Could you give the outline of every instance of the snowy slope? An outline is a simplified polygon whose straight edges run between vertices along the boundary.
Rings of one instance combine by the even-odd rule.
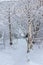
[[[42,42],[42,47],[41,45],[39,49],[37,45],[37,44],[33,46],[33,48],[28,55],[26,52],[27,48],[26,47],[26,43],[25,39],[18,39],[20,40],[16,40],[16,45],[15,42],[11,48],[9,45],[7,47],[7,43],[8,45],[9,44],[7,40],[6,43],[6,45],[5,49],[1,48],[3,49],[0,48],[0,65],[43,65],[43,49],[42,51],[43,47],[42,48],[43,44]],[[29,57],[29,62],[28,60]],[[14,43],[14,40],[13,41]],[[41,52],[41,53],[40,54],[40,52]]]

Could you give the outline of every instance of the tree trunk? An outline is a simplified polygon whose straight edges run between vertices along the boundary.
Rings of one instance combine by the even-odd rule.
[[[8,14],[9,18],[8,16],[9,22],[9,28],[10,40],[10,45],[12,45],[12,38],[11,27],[10,15],[10,7],[9,9],[9,16]]]
[[[32,22],[29,22],[29,27],[28,25],[29,29],[28,34],[28,38],[27,49],[27,54],[32,47]]]

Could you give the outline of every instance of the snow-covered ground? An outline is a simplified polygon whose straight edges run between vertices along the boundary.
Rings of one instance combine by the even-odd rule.
[[[25,39],[19,39],[15,41],[15,43],[13,43],[13,46],[8,45],[8,41],[6,41],[6,45],[5,48],[0,48],[0,65],[43,65],[43,45],[40,44],[40,45],[38,45],[36,44],[33,46],[32,50],[30,50],[29,54],[26,53],[26,49],[28,48],[26,47],[26,42]],[[13,42],[14,42],[14,39]],[[40,46],[40,49],[39,46]],[[29,58],[29,61],[28,61]],[[15,43],[17,43],[15,44]],[[43,43],[42,44],[43,44]]]

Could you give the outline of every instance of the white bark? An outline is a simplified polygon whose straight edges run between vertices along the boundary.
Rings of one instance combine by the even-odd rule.
[[[9,29],[10,41],[10,45],[12,45],[12,38],[11,27],[10,15],[10,7],[9,10],[8,14],[9,18],[8,16],[9,22]]]
[[[30,20],[29,24],[28,28],[29,27],[28,35],[28,39],[27,48],[27,52],[29,52],[29,51],[32,47],[32,22]]]

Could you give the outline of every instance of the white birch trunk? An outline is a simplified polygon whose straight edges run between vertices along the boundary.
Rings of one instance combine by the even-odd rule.
[[[32,22],[27,23],[29,24],[28,28],[29,26],[28,37],[27,49],[27,54],[32,47]]]
[[[9,9],[9,16],[8,14],[9,18],[8,16],[9,22],[9,29],[10,41],[10,45],[12,45],[12,38],[11,27],[10,15],[10,7]]]

